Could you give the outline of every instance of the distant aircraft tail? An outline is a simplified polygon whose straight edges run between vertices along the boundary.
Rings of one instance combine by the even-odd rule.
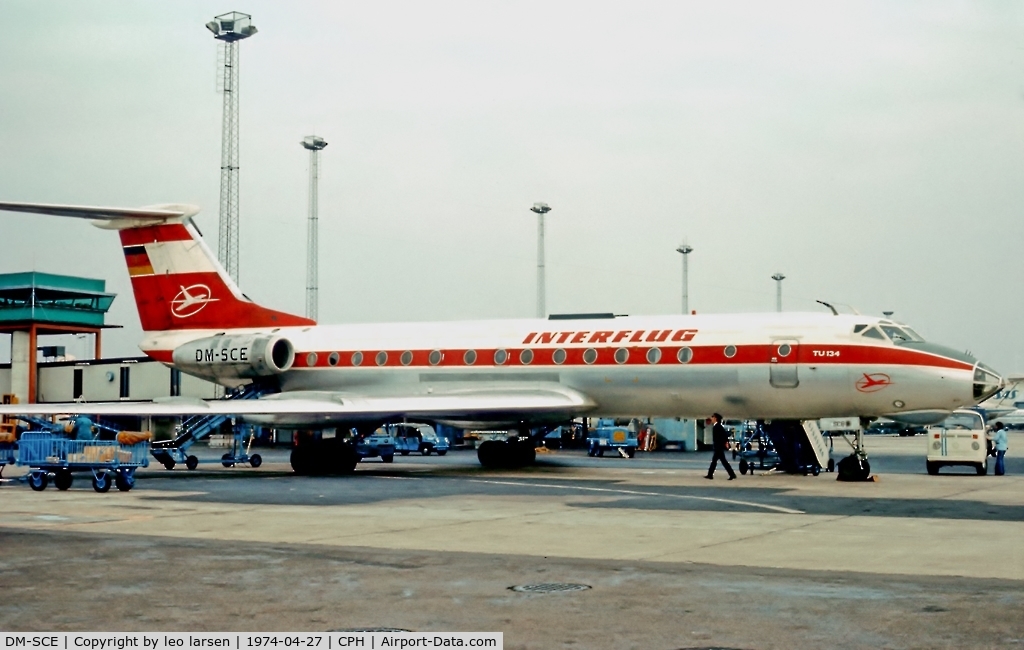
[[[244,296],[206,245],[190,218],[199,212],[193,205],[164,205],[135,209],[14,203],[0,203],[0,210],[57,215],[91,219],[100,227],[119,231],[141,323],[145,331],[252,328],[315,325],[314,320],[262,307]]]

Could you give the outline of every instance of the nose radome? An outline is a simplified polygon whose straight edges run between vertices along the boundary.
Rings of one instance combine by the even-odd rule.
[[[974,373],[973,394],[974,399],[979,403],[1001,390],[1005,385],[1005,379],[992,369],[979,361],[975,367]]]

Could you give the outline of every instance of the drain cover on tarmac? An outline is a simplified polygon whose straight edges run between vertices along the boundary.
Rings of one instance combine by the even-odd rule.
[[[520,585],[509,587],[509,589],[517,592],[534,593],[554,593],[580,591],[591,589],[589,585],[566,583],[546,583],[544,584]]]

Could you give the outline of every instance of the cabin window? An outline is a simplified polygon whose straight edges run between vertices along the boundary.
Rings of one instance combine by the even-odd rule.
[[[737,354],[737,350],[736,346],[732,345],[727,345],[724,350],[724,354],[726,358],[733,358]]]
[[[583,358],[584,362],[589,365],[594,363],[597,359],[598,353],[596,349],[590,348],[584,351]]]
[[[854,326],[853,332],[854,334],[858,334],[868,327],[868,325],[866,324],[858,324]]]
[[[787,357],[791,353],[792,349],[789,344],[783,343],[778,348],[778,357]]]
[[[678,362],[684,364],[688,363],[692,360],[693,354],[692,349],[688,347],[683,347],[678,350],[677,354],[677,358]]]
[[[566,350],[559,348],[554,351],[552,358],[555,364],[561,365],[565,362],[566,358]]]
[[[340,360],[340,354],[337,352],[332,352],[328,358],[328,364],[333,367],[333,366],[337,366]]]
[[[520,352],[519,358],[522,365],[528,365],[533,362],[534,354],[531,349],[525,349]]]
[[[910,336],[899,327],[887,325],[881,325],[880,327],[887,337],[897,344],[901,344],[912,340]]]
[[[620,348],[615,351],[614,358],[617,364],[623,364],[627,362],[629,358],[629,350],[626,348]]]
[[[497,365],[504,365],[507,361],[509,356],[507,351],[503,349],[497,349],[494,354],[494,363]]]
[[[310,352],[306,358],[306,363],[307,367],[314,367],[316,364],[318,359],[318,355],[314,352]]]
[[[407,366],[410,365],[413,359],[413,354],[410,350],[406,350],[401,354],[400,361],[403,366]]]
[[[467,365],[474,365],[477,359],[477,354],[475,350],[467,350],[464,354],[464,363]]]
[[[351,359],[351,366],[360,366],[363,361],[363,352],[357,351],[352,354]]]
[[[385,351],[379,351],[376,356],[375,361],[378,366],[383,366],[387,363],[388,357],[388,353]]]
[[[646,354],[646,358],[649,364],[657,364],[661,359],[662,354],[659,348],[654,347],[649,349]]]
[[[435,349],[430,352],[428,356],[428,361],[432,366],[436,366],[442,361],[443,357],[443,353],[439,350]]]

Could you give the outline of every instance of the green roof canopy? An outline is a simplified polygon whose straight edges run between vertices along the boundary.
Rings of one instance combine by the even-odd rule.
[[[93,279],[36,272],[0,274],[0,325],[24,322],[47,323],[96,327],[104,327],[104,317],[117,294],[105,292],[105,281]]]

